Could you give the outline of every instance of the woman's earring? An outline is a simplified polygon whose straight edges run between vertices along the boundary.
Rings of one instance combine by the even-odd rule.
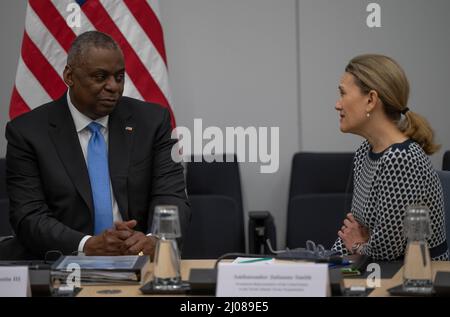
[[[370,116],[370,112],[366,112],[368,113],[366,115],[368,119]]]

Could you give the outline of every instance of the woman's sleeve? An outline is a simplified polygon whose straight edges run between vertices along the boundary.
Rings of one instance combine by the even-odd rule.
[[[346,256],[344,255],[349,255],[350,253],[345,246],[341,238],[339,237],[338,237],[334,244],[332,248],[332,250],[336,251],[341,255]]]
[[[364,141],[359,147],[356,151],[353,159],[352,168],[352,183],[355,184],[355,180],[356,174],[358,174],[360,169],[362,157],[367,153],[367,150],[369,145],[367,141]],[[336,251],[341,255],[348,255],[352,253],[346,248],[341,238],[339,236],[332,247],[332,250]],[[343,212],[343,217],[342,221],[344,221],[345,217],[345,216],[349,211],[345,210],[345,212]]]
[[[375,259],[393,260],[403,255],[406,247],[406,240],[403,231],[403,221],[407,207],[412,204],[420,203],[423,180],[423,172],[418,160],[411,155],[411,152],[399,151],[392,151],[383,163],[382,170],[374,185],[374,191],[371,195],[371,199],[368,206],[370,215],[369,217],[374,217],[376,225],[370,229],[370,238],[367,244],[363,248],[361,252],[370,256]]]

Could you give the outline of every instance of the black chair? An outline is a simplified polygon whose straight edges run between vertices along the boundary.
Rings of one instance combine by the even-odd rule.
[[[243,244],[244,240],[243,226],[241,220],[243,216],[240,209],[234,200],[226,196],[212,195],[190,195],[190,199],[192,214],[188,235],[184,243],[182,254],[183,258],[196,259],[210,259],[217,258],[226,253],[235,252],[243,252],[245,245]]]
[[[7,198],[6,185],[6,162],[5,158],[0,158],[0,199],[5,199]]]
[[[228,157],[230,162],[226,162],[225,154],[222,162],[209,162],[202,157],[198,163],[193,156],[186,166],[186,184],[188,196],[191,203],[191,220],[187,235],[184,240],[182,258],[216,258],[225,253],[238,253],[245,252],[244,214],[242,200],[239,166],[235,156]]]
[[[188,195],[221,195],[232,198],[237,204],[242,212],[242,202],[241,185],[239,168],[239,164],[235,155],[228,155],[228,163],[226,154],[224,155],[221,162],[214,161],[210,162],[206,161],[204,158],[192,157],[190,162],[186,163],[186,184]],[[196,160],[201,160],[198,162],[194,161]]]
[[[12,229],[10,225],[9,216],[9,200],[7,199],[0,199],[0,238],[5,236],[9,236],[13,233]]]
[[[12,231],[9,220],[9,203],[6,190],[6,161],[4,158],[0,158],[0,237],[12,235]]]
[[[354,153],[311,153],[301,152],[294,155],[292,166],[288,208],[286,242],[287,248],[305,247],[307,239],[321,244],[326,248],[330,248],[336,239],[338,231],[346,214],[350,211],[353,189],[352,174]]]
[[[443,159],[442,170],[446,171],[450,171],[450,151],[446,151],[444,154]]]
[[[449,241],[450,237],[450,171],[437,171],[437,173],[440,179],[442,186],[443,190],[444,202],[445,222],[446,226],[446,234],[447,242],[449,250],[450,252],[450,245]]]

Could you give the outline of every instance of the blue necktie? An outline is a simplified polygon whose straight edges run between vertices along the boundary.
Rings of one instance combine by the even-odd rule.
[[[95,218],[94,234],[97,235],[107,229],[112,228],[113,224],[112,205],[110,187],[110,178],[109,174],[107,150],[106,143],[101,132],[101,125],[95,122],[91,122],[88,127],[91,132],[91,136],[88,144],[87,161],[93,199],[95,214],[94,220]]]

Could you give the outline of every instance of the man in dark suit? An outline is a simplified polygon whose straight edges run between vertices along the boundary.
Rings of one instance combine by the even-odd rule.
[[[183,167],[171,159],[171,150],[175,142],[171,137],[170,114],[163,107],[123,96],[125,65],[122,51],[112,38],[101,32],[91,31],[79,35],[68,52],[68,60],[64,72],[64,81],[69,87],[68,92],[59,99],[44,105],[9,122],[6,129],[7,146],[7,184],[10,201],[10,220],[16,235],[14,248],[19,247],[35,257],[43,258],[48,251],[58,250],[65,254],[71,254],[76,251],[83,252],[87,255],[153,254],[156,238],[149,235],[154,207],[159,204],[174,205],[178,207],[182,232],[184,236],[190,217],[190,211],[186,196]]]

